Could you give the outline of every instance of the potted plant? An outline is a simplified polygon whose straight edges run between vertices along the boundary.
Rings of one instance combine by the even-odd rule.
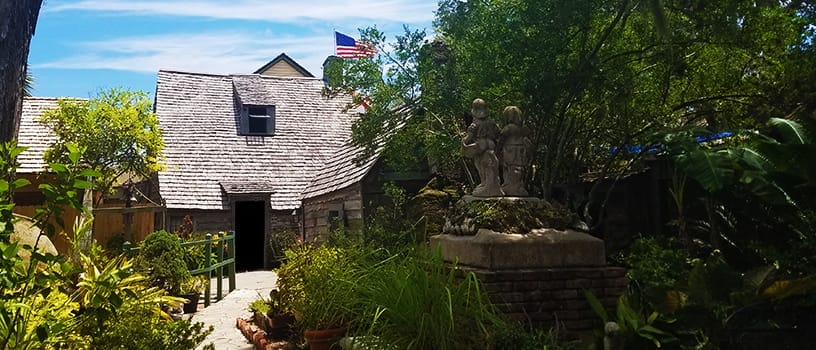
[[[283,309],[293,310],[298,328],[304,330],[304,337],[312,350],[331,349],[345,334],[355,317],[361,315],[356,310],[355,286],[360,272],[347,250],[323,245],[318,247],[305,247],[295,250],[288,256],[289,261],[278,270],[278,282],[280,302]]]
[[[180,238],[172,234],[162,230],[150,234],[141,243],[139,253],[136,257],[135,262],[135,266],[137,270],[150,278],[152,285],[162,288],[170,295],[177,296],[181,295],[181,285],[191,277],[184,258],[184,251],[181,246]]]
[[[268,334],[274,339],[284,339],[288,338],[292,331],[291,326],[296,322],[295,317],[291,312],[284,308],[281,298],[279,290],[275,289],[275,290],[270,291],[270,297],[267,303],[269,308],[266,314],[266,323],[265,327]]]
[[[197,307],[200,296],[201,293],[205,291],[206,279],[202,274],[197,276],[192,276],[181,284],[179,296],[189,301],[183,305],[183,309],[185,313],[194,313],[197,311]]]
[[[266,331],[267,317],[267,313],[269,312],[270,308],[268,301],[262,298],[259,298],[250,303],[249,308],[252,313],[255,324]]]

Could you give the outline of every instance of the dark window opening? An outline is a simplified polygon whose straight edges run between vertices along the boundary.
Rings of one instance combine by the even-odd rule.
[[[248,107],[248,112],[250,116],[266,116],[267,114],[267,109],[264,107]]]
[[[255,134],[268,133],[266,128],[268,116],[249,115],[248,122],[249,120],[249,133]]]
[[[347,225],[343,211],[339,210],[328,210],[328,216],[329,230],[334,231],[338,229],[347,227]]]
[[[271,136],[274,134],[275,126],[275,106],[271,105],[267,106],[259,106],[245,105],[241,111],[241,117],[240,134],[244,135],[263,136]]]

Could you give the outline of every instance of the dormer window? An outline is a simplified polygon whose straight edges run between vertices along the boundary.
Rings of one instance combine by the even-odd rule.
[[[241,135],[264,136],[269,136],[274,135],[275,123],[275,105],[243,105],[241,113]]]

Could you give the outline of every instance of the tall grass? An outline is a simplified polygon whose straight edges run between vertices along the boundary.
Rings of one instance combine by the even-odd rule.
[[[405,255],[395,255],[385,260],[370,264],[367,268],[367,276],[358,286],[360,299],[364,304],[364,318],[360,324],[368,329],[359,330],[374,336],[390,348],[407,349],[471,349],[488,348],[491,325],[499,320],[494,308],[488,301],[476,276],[469,272],[458,279],[455,267],[446,266],[440,257],[424,253],[414,253]]]

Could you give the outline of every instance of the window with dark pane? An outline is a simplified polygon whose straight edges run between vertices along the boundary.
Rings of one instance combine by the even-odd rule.
[[[242,117],[241,134],[252,135],[268,135],[270,136],[274,134],[274,120],[275,106],[247,106],[245,105],[242,111]]]

